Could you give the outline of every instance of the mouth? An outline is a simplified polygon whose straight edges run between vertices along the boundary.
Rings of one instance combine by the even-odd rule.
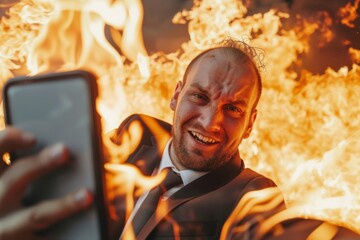
[[[197,142],[208,145],[212,145],[218,143],[219,143],[219,142],[212,138],[208,137],[205,136],[199,133],[193,131],[189,131],[190,134]]]

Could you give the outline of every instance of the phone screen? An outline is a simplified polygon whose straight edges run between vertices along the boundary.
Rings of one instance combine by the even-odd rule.
[[[38,81],[36,79],[14,81],[6,87],[5,97],[6,119],[7,123],[23,130],[34,134],[37,140],[36,148],[28,150],[15,152],[13,157],[17,158],[38,152],[46,146],[60,142],[64,143],[70,151],[71,159],[70,164],[41,177],[29,187],[24,203],[28,205],[34,204],[42,200],[56,198],[85,187],[94,193],[96,202],[90,210],[81,213],[53,227],[48,233],[55,239],[103,239],[105,229],[100,229],[104,222],[104,197],[102,184],[103,180],[102,173],[103,166],[100,147],[101,135],[98,118],[95,109],[95,98],[90,80],[81,74],[67,74],[57,78],[46,77]]]

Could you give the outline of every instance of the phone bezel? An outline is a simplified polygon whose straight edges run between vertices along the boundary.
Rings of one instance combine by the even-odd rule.
[[[102,140],[102,129],[99,115],[96,110],[96,100],[98,96],[98,88],[95,75],[90,72],[83,70],[74,70],[74,71],[51,73],[43,74],[32,76],[23,76],[12,78],[6,82],[3,88],[4,119],[6,125],[12,125],[12,121],[10,112],[11,110],[9,106],[8,92],[11,87],[14,86],[51,81],[70,81],[75,78],[80,78],[85,80],[90,96],[89,103],[91,110],[92,123],[91,132],[91,138],[92,152],[94,159],[98,159],[98,161],[93,161],[94,176],[96,177],[95,186],[94,202],[98,217],[98,223],[100,227],[101,239],[108,239],[109,234],[108,215],[105,186],[104,159]],[[10,158],[14,161],[16,161],[16,154],[10,152]]]

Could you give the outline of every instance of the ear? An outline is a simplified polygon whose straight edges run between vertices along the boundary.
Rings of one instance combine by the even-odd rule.
[[[249,120],[248,127],[243,137],[244,139],[249,137],[253,127],[253,125],[256,119],[257,115],[257,109],[254,109],[252,112]]]
[[[180,81],[179,81],[176,86],[173,97],[171,99],[170,104],[170,108],[174,111],[175,111],[177,104],[178,98],[183,86],[182,82]]]

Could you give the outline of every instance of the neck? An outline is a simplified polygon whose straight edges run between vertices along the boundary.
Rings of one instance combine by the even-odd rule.
[[[170,159],[173,164],[176,168],[176,169],[182,171],[180,170],[185,170],[186,168],[179,162],[177,156],[176,158],[175,150],[174,150],[172,142],[171,142],[169,146],[169,151]]]

